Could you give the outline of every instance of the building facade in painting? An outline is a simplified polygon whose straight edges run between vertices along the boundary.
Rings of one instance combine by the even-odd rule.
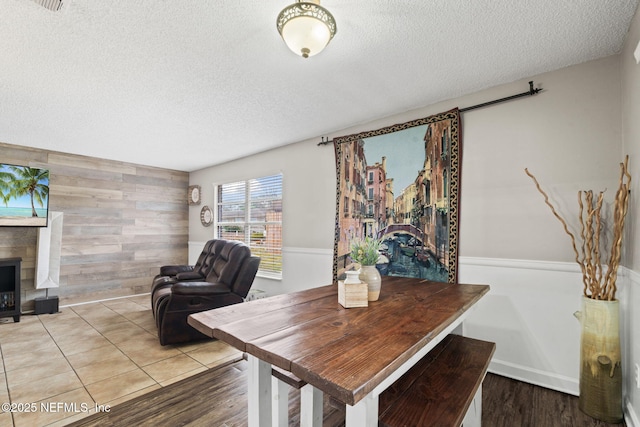
[[[414,208],[416,197],[416,187],[414,183],[412,183],[403,189],[400,194],[395,200],[394,207],[395,214],[394,221],[395,224],[411,224],[411,219],[412,211]]]
[[[387,214],[387,204],[386,200],[387,196],[386,159],[384,156],[381,163],[376,162],[374,165],[366,167],[366,204],[364,224],[365,227],[364,232],[366,236],[374,236],[383,228],[388,224]]]
[[[413,221],[414,225],[422,230],[425,236],[424,247],[433,254],[440,263],[448,266],[448,243],[449,237],[448,232],[449,192],[450,156],[450,121],[442,121],[428,125],[424,138],[425,160],[423,169],[417,177],[415,182],[416,190],[416,196]]]
[[[351,240],[363,237],[366,202],[366,177],[367,165],[364,150],[364,140],[355,140],[341,145],[342,159],[341,171],[343,178],[340,183],[340,209],[338,221],[339,227],[339,237],[338,254],[344,266],[344,259],[350,250],[349,245]]]

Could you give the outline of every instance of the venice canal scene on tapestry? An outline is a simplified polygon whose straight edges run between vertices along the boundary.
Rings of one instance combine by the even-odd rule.
[[[357,267],[350,258],[350,242],[367,237],[378,239],[381,243],[376,267],[383,276],[415,277],[440,282],[454,282],[457,263],[457,211],[459,140],[459,116],[457,111],[447,113],[375,131],[334,139],[337,172],[336,231],[334,250],[334,279],[343,279],[344,271]]]

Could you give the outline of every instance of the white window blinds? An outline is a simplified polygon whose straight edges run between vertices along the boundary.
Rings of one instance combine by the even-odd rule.
[[[258,274],[269,277],[280,278],[282,274],[282,173],[248,180],[219,185],[217,189],[217,205],[216,232],[218,238],[229,240],[240,240],[249,245],[253,254],[262,257]]]

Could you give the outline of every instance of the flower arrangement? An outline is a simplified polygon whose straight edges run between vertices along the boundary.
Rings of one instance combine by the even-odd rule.
[[[379,257],[379,250],[381,245],[380,241],[371,237],[365,237],[365,239],[356,239],[351,242],[351,251],[350,256],[353,261],[366,266],[375,265]]]

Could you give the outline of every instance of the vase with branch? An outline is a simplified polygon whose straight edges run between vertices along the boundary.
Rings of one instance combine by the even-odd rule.
[[[603,421],[613,423],[622,422],[622,383],[619,323],[619,303],[616,298],[618,270],[620,263],[625,216],[628,210],[631,176],[628,171],[628,155],[620,165],[619,184],[613,203],[613,222],[611,226],[610,248],[606,251],[607,231],[605,218],[606,208],[603,190],[596,195],[592,190],[578,192],[578,222],[579,232],[571,232],[566,220],[559,214],[538,182],[534,175],[525,168],[525,173],[531,178],[555,217],[561,222],[565,232],[570,238],[576,262],[581,269],[583,285],[582,311],[575,313],[581,324],[580,351],[580,387],[579,408],[588,415]]]

